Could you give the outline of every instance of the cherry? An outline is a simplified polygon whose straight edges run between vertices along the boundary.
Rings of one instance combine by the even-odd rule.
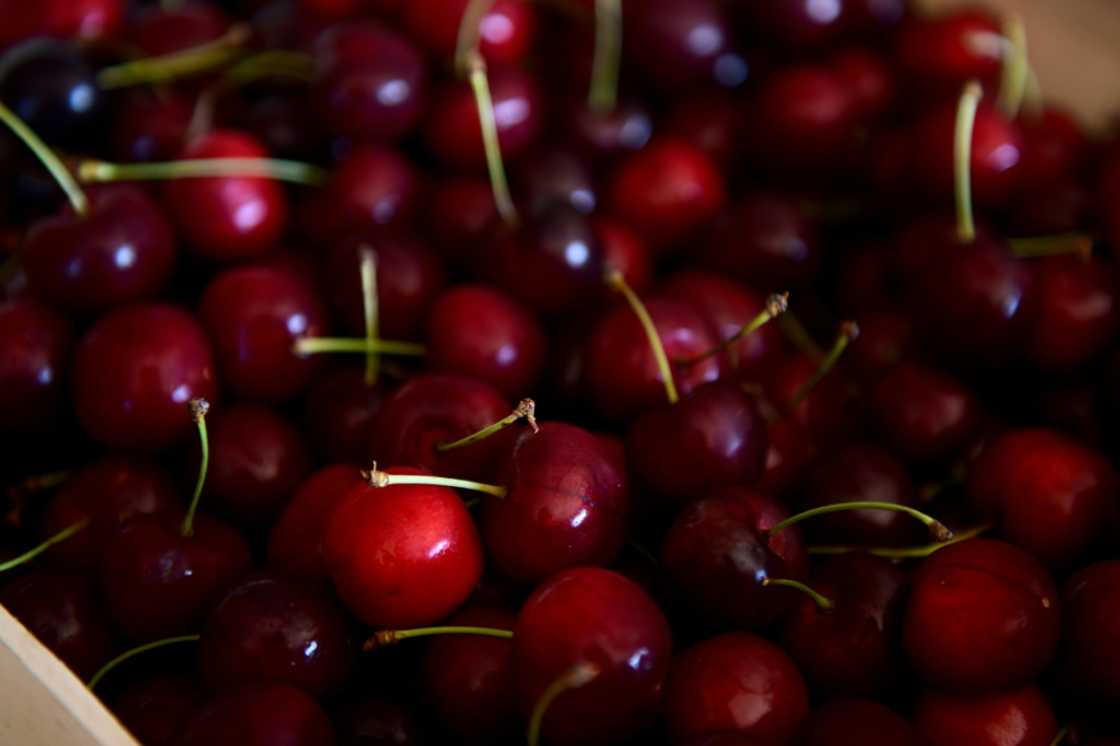
[[[1021,685],[1034,679],[1052,659],[1059,637],[1058,600],[1053,581],[1039,561],[1024,551],[1004,542],[976,539],[947,546],[924,561],[915,574],[905,614],[903,640],[907,656],[923,682],[957,691],[984,691]]]
[[[684,744],[708,735],[736,734],[765,743],[785,743],[793,741],[808,713],[808,697],[805,685],[794,664],[780,648],[761,638],[744,631],[710,638],[679,653],[673,661],[665,692],[666,719],[673,744]]]
[[[854,398],[845,372],[831,369],[835,360],[858,332],[858,328],[845,323],[830,354],[819,360],[800,353],[787,356],[764,372],[763,388],[772,403],[788,412],[790,419],[798,424],[804,435],[817,440],[830,440],[845,432],[856,429]]]
[[[419,746],[425,742],[420,728],[413,713],[405,707],[378,694],[374,693],[364,695],[345,705],[340,713],[335,713],[335,721],[342,743],[354,746]]]
[[[834,608],[825,610],[809,597],[799,598],[783,628],[784,647],[817,690],[832,696],[872,696],[884,693],[900,681],[898,654],[907,576],[887,560],[861,553],[851,553],[828,559],[816,569],[810,582],[812,588],[833,601]]]
[[[285,576],[306,580],[326,580],[328,576],[323,557],[322,538],[325,527],[335,508],[346,496],[349,491],[362,483],[360,472],[356,467],[341,464],[324,467],[304,480],[271,529],[268,546],[268,566]]]
[[[478,51],[489,65],[498,66],[514,65],[523,59],[532,45],[537,23],[534,6],[523,0],[498,0],[484,9],[477,21],[477,29],[472,30],[477,34]],[[455,58],[466,13],[471,9],[469,0],[415,0],[404,5],[402,22],[409,35],[425,47],[427,51],[441,61],[450,62]]]
[[[151,677],[132,684],[116,697],[112,704],[112,712],[134,737],[151,746],[174,746],[175,740],[184,726],[197,711],[202,702],[202,696],[198,685],[192,678],[182,675],[166,674]]]
[[[480,171],[487,164],[475,97],[467,82],[447,82],[435,92],[423,132],[427,148],[443,163],[454,168]],[[488,78],[497,133],[502,154],[507,159],[514,159],[534,144],[543,126],[543,99],[537,83],[526,74],[515,69],[492,70]]]
[[[774,46],[797,51],[827,46],[843,35],[848,21],[850,0],[792,0],[779,3],[744,3],[740,5],[745,15],[744,21],[753,34],[758,38]]]
[[[1057,235],[1076,232],[1093,221],[1094,196],[1089,188],[1079,177],[1066,176],[1058,178],[1056,182],[1049,182],[1044,186],[1024,191],[1011,208],[1009,231],[1012,235],[1029,236]]]
[[[979,404],[974,395],[965,385],[947,374],[917,363],[903,362],[884,374],[871,390],[870,399],[871,410],[886,444],[895,452],[912,462],[926,462],[943,460],[964,448],[976,433],[980,422]]]
[[[305,403],[305,419],[314,448],[324,461],[346,462],[358,466],[365,465],[368,460],[369,445],[374,421],[388,392],[381,386],[367,384],[364,371],[357,367],[340,367],[317,376],[308,391]]]
[[[124,93],[119,104],[115,107],[112,135],[113,153],[116,158],[128,162],[159,161],[170,160],[180,152],[191,120],[193,107],[188,96],[171,91],[165,91],[162,96],[145,89],[133,89]]]
[[[595,111],[588,107],[583,99],[569,105],[567,115],[575,144],[596,158],[609,158],[640,150],[649,142],[653,129],[652,116],[648,108],[638,101],[625,99],[619,102],[609,111]]]
[[[515,190],[530,214],[541,214],[557,203],[565,204],[584,214],[593,214],[600,199],[589,159],[572,149],[553,146],[539,149],[519,161],[514,177]]]
[[[322,336],[326,330],[325,312],[312,287],[300,277],[284,269],[248,266],[224,271],[214,277],[204,291],[199,306],[199,316],[214,344],[221,379],[230,391],[242,397],[271,402],[284,401],[299,393],[309,384],[320,361],[297,353],[293,348],[297,340]]]
[[[200,327],[187,313],[167,305],[147,304],[131,306],[114,311],[101,318],[84,336],[77,349],[71,378],[74,406],[79,420],[88,434],[102,444],[113,447],[144,449],[158,449],[171,444],[190,429],[191,422],[185,411],[186,402],[196,397],[211,398],[217,393],[210,347]]]
[[[89,41],[108,40],[116,36],[121,27],[125,12],[125,3],[121,0],[75,0],[49,2],[45,4],[46,18],[46,26],[51,36],[62,38],[78,38]]]
[[[153,298],[164,288],[174,268],[176,252],[172,230],[157,204],[136,186],[112,184],[88,189],[89,212],[81,216],[68,206],[61,214],[36,222],[29,230],[20,255],[34,293],[52,306],[74,313],[100,313],[118,305]]]
[[[1089,153],[1089,142],[1080,124],[1071,114],[1061,109],[1048,106],[1035,117],[1023,117],[1019,124],[1022,132],[1023,146],[1019,177],[1020,184],[1025,188],[1044,188],[1063,177],[1080,173]]]
[[[34,571],[10,581],[0,588],[0,604],[57,657],[83,679],[92,675],[112,654],[112,630],[93,590],[82,576],[41,571]]]
[[[218,695],[187,723],[176,742],[176,746],[273,746],[279,742],[289,746],[335,746],[335,737],[331,723],[327,716],[311,697],[299,689],[276,684],[243,687]]]
[[[461,448],[441,450],[440,445],[449,444],[478,431],[505,416],[510,406],[497,390],[489,385],[467,377],[444,374],[424,374],[413,377],[385,400],[380,413],[373,423],[370,454],[382,463],[404,463],[423,467],[437,474],[473,478],[485,478],[492,474],[499,458],[504,458],[509,441],[501,434]]]
[[[51,547],[49,555],[53,561],[75,570],[84,570],[96,565],[120,526],[139,516],[175,516],[181,511],[180,498],[171,477],[160,467],[150,462],[119,456],[107,456],[86,465],[69,476],[48,504],[43,520],[43,539],[87,519],[91,524],[67,540]]]
[[[1109,267],[1101,260],[1090,258],[1086,260],[1075,256],[1052,256],[1032,261],[1034,308],[1027,339],[1028,353],[1035,363],[1048,370],[1068,370],[1090,360],[1100,353],[1107,341],[1113,338],[1118,322],[1115,278]]]
[[[408,39],[380,24],[366,21],[342,24],[331,27],[317,39],[312,53],[316,64],[314,95],[319,117],[329,133],[359,142],[393,140],[412,130],[422,115],[427,84],[424,60]]]
[[[897,94],[895,79],[885,60],[878,54],[870,50],[861,48],[851,48],[838,53],[831,59],[831,64],[849,89],[856,115],[862,121],[876,120],[886,114],[893,107]]]
[[[610,210],[639,233],[654,250],[661,250],[685,238],[715,216],[725,201],[725,187],[721,176],[712,160],[701,150],[684,140],[666,137],[652,140],[647,146],[625,158],[614,171],[608,193]]]
[[[623,6],[624,45],[626,53],[642,74],[658,87],[671,91],[698,85],[713,84],[731,88],[742,84],[748,75],[748,66],[742,55],[734,48],[735,38],[723,6],[713,0],[652,0],[637,8]]]
[[[923,742],[935,746],[1050,746],[1059,731],[1054,714],[1039,690],[1031,686],[1023,688],[977,696],[954,693],[925,692],[919,699],[915,709],[914,724]]]
[[[213,3],[186,3],[179,6],[151,8],[142,11],[133,18],[128,29],[129,41],[139,48],[146,56],[158,56],[168,54],[216,40],[227,32],[231,20]]]
[[[725,93],[705,91],[678,99],[670,111],[660,132],[686,139],[702,150],[727,173],[740,161],[743,149],[741,133],[745,125],[743,109],[736,97]]]
[[[901,27],[895,43],[896,56],[902,71],[909,81],[935,96],[955,96],[966,81],[976,79],[987,84],[997,81],[1002,63],[1001,31],[997,22],[983,10],[970,9],[937,16],[908,19]]]
[[[472,259],[478,244],[490,238],[490,233],[499,218],[490,184],[485,178],[449,176],[433,186],[431,214],[427,216],[435,246],[441,255],[457,265],[466,265]]]
[[[173,179],[165,187],[165,202],[180,231],[199,254],[208,260],[229,263],[260,257],[272,251],[285,228],[288,210],[287,200],[280,184],[272,180],[254,176],[223,176]],[[248,134],[231,130],[216,130],[197,137],[187,143],[179,156],[184,159],[225,158],[265,158],[269,155],[262,145]]]
[[[624,224],[612,218],[597,216],[593,220],[593,228],[604,253],[604,266],[607,271],[617,271],[628,286],[636,292],[641,293],[648,289],[652,282],[653,267],[649,251],[645,243],[630,229]]]
[[[447,616],[467,598],[482,574],[482,547],[469,513],[456,493],[448,488],[429,485],[400,485],[381,487],[364,484],[350,490],[336,508],[324,527],[323,548],[327,569],[345,605],[366,624],[384,628],[402,628],[431,624]],[[416,469],[393,469],[393,474],[416,474]],[[369,552],[369,547],[391,548],[387,551]]]
[[[541,721],[541,732],[550,744],[618,744],[644,727],[656,710],[670,661],[670,629],[660,610],[639,586],[619,574],[599,568],[579,567],[560,572],[539,586],[523,605],[514,628],[513,655],[517,694],[523,715],[534,711],[551,687],[553,694]],[[557,691],[558,682],[571,682],[574,670],[584,672],[582,685]]]
[[[514,686],[513,643],[509,640],[487,636],[465,635],[447,635],[433,638],[425,654],[423,664],[423,682],[429,701],[441,724],[460,743],[486,744],[500,742],[512,735],[513,726],[517,721],[516,690]],[[469,607],[449,619],[448,625],[513,629],[516,619],[514,615],[506,611],[481,607]]]
[[[873,381],[903,360],[911,355],[917,345],[912,322],[901,310],[883,309],[875,311],[867,311],[858,315],[859,336],[851,345],[849,358],[864,380]]]
[[[904,718],[880,703],[862,699],[839,699],[827,703],[811,713],[805,729],[804,746],[907,746],[918,742],[918,736],[912,725]]]
[[[770,529],[789,515],[784,506],[772,497],[740,487],[729,486],[715,490],[703,499],[690,503],[681,510],[665,537],[661,551],[661,559],[666,575],[682,603],[696,618],[719,627],[758,628],[776,621],[792,607],[797,595],[793,590],[765,585],[768,579],[804,579],[808,572],[808,559],[797,528],[769,534]]]
[[[563,569],[582,564],[607,565],[617,557],[625,541],[629,506],[628,480],[623,462],[605,449],[595,436],[577,427],[561,423],[545,423],[538,432],[521,431],[499,475],[499,482],[505,486],[505,496],[484,499],[480,527],[492,566],[507,577],[535,583]]]
[[[432,370],[462,373],[492,385],[508,397],[522,396],[530,392],[539,378],[545,355],[545,335],[537,319],[513,299],[498,290],[478,285],[459,285],[441,295],[432,308],[428,323],[427,361]]]
[[[629,428],[626,440],[626,452],[631,470],[649,490],[679,505],[703,496],[710,488],[730,484],[747,485],[755,483],[762,476],[767,448],[765,422],[754,400],[734,382],[721,380],[698,387],[674,405],[645,413]]]
[[[222,690],[253,683],[280,683],[301,688],[316,697],[336,691],[345,683],[351,669],[355,647],[349,624],[342,610],[324,594],[293,581],[263,574],[249,577],[231,589],[210,614],[199,643],[199,656],[202,679],[211,689]]]
[[[1113,702],[1120,696],[1120,657],[1111,641],[1117,633],[1117,602],[1120,598],[1120,562],[1108,561],[1087,565],[1067,580],[1063,588],[1063,640],[1060,664],[1062,682],[1092,701]]]
[[[66,401],[65,378],[74,342],[69,322],[53,311],[28,297],[0,302],[0,347],[6,351],[0,359],[0,432],[13,433],[45,430],[58,423]]]

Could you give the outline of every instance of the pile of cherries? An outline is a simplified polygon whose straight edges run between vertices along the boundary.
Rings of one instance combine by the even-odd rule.
[[[1091,137],[1070,114],[1043,102],[1019,21],[976,9],[928,18],[902,0],[218,0],[0,0],[0,435],[0,603],[93,689],[140,742],[153,746],[370,746],[381,744],[760,746],[1106,746],[1120,744],[1120,483],[1112,462],[1120,453],[1120,314],[1114,257],[1120,256],[1120,139]]]

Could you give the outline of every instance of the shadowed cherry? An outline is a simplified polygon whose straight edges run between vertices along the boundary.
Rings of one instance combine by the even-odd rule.
[[[189,676],[176,674],[160,674],[141,680],[130,685],[113,700],[111,709],[116,717],[135,738],[150,746],[173,746],[183,727],[199,709],[203,700],[201,689],[195,680]]]
[[[622,99],[609,111],[594,111],[587,106],[583,98],[568,105],[567,114],[572,136],[578,147],[589,152],[595,159],[617,157],[640,149],[648,143],[653,131],[652,115],[646,105],[641,101]]]
[[[487,63],[497,67],[516,64],[523,59],[531,47],[537,24],[536,7],[524,0],[496,0],[484,9],[477,21],[478,51]],[[402,24],[412,38],[424,46],[425,50],[445,65],[453,62],[464,24],[464,15],[472,8],[469,0],[414,0],[403,5]]]
[[[7,433],[46,431],[58,423],[67,399],[66,375],[75,341],[69,322],[51,309],[30,298],[17,298],[0,303],[0,348],[5,352],[0,358],[0,430]]]
[[[1120,654],[1113,642],[1120,633],[1120,561],[1106,561],[1088,565],[1072,576],[1063,586],[1063,639],[1059,663],[1061,682],[1095,703],[1115,702],[1120,695]]]
[[[486,177],[447,175],[432,186],[430,214],[426,217],[434,249],[449,262],[457,266],[467,266],[471,264],[478,244],[489,239],[499,217],[490,184]]]
[[[175,157],[182,149],[193,112],[193,103],[188,95],[165,89],[157,93],[148,89],[136,88],[124,92],[115,108],[112,134],[113,156],[120,161],[131,162],[166,161]]]
[[[741,137],[745,125],[743,108],[737,97],[729,93],[705,91],[677,99],[660,131],[676,137],[684,138],[702,150],[727,173],[731,172],[742,158],[744,147]]]
[[[1116,279],[1112,268],[1101,259],[1070,256],[1056,256],[1035,259],[1030,263],[1033,279],[1033,297],[1032,316],[1026,336],[1029,358],[1046,371],[1068,371],[1094,359],[1115,335],[1120,321],[1117,305]]]
[[[1050,706],[1037,687],[1030,687],[980,695],[966,695],[928,691],[920,696],[915,708],[914,725],[923,742],[931,746],[1051,746],[1058,733],[1058,726]]]
[[[880,118],[890,110],[896,102],[897,88],[894,73],[884,58],[875,52],[862,48],[850,48],[834,55],[830,63],[844,81],[849,90],[856,116],[863,122]]]
[[[270,532],[267,555],[269,567],[284,576],[310,581],[329,579],[323,556],[322,539],[324,530],[334,510],[346,497],[349,492],[363,483],[359,468],[349,465],[337,464],[321,468],[305,480],[285,507]]]
[[[878,702],[858,699],[839,699],[824,704],[811,713],[806,725],[803,737],[804,746],[909,746],[918,742],[917,732],[905,718]]]
[[[516,171],[513,175],[514,190],[530,215],[542,214],[555,204],[564,204],[583,214],[593,214],[601,199],[592,169],[591,159],[570,148],[553,145],[537,149],[518,162]]]
[[[426,742],[417,718],[411,709],[378,693],[367,693],[348,702],[332,713],[341,743],[347,746],[420,746]]]
[[[595,233],[603,249],[604,257],[604,267],[608,272],[617,271],[629,287],[638,293],[646,292],[652,283],[653,267],[649,249],[643,240],[632,230],[621,222],[613,218],[597,215],[592,220]],[[613,289],[607,288],[607,293],[614,293]]]
[[[168,7],[150,7],[136,14],[129,24],[127,34],[129,41],[135,45],[147,56],[156,56],[168,54],[218,39],[229,29],[230,21],[224,12],[212,3],[188,3],[180,6]]]
[[[747,79],[749,72],[746,59],[734,48],[737,40],[729,20],[728,9],[715,0],[650,0],[640,6],[623,6],[623,42],[626,55],[640,72],[657,88],[672,92],[697,86],[737,87]]]
[[[1022,188],[1045,188],[1065,177],[1080,173],[1090,153],[1090,143],[1080,123],[1072,114],[1062,109],[1047,105],[1037,115],[1022,117],[1019,121],[1023,140],[1022,159],[1020,167],[1019,180]]]
[[[984,10],[971,9],[927,17],[910,17],[901,27],[895,41],[896,56],[902,72],[909,83],[918,85],[935,98],[956,95],[968,80],[976,79],[992,89],[998,80],[1003,58],[1001,44],[1003,37],[997,21]]]
[[[315,378],[307,392],[304,409],[304,419],[314,448],[323,462],[343,462],[359,466],[365,465],[369,456],[369,445],[374,422],[388,393],[385,386],[377,384],[370,386],[361,367],[348,366],[326,371]]]
[[[274,746],[280,742],[288,746],[332,746],[336,743],[333,727],[328,717],[311,696],[298,689],[276,684],[243,687],[219,695],[207,704],[185,725],[175,746]]]

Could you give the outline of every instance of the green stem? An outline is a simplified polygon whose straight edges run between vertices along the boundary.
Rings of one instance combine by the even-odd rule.
[[[37,546],[20,555],[0,563],[0,573],[4,572],[29,562],[43,553],[53,546],[65,541],[88,526],[90,522],[90,518],[85,518],[60,531],[42,542]]]
[[[98,87],[108,90],[142,84],[165,82],[210,71],[228,64],[242,54],[241,48],[251,36],[251,29],[245,25],[236,25],[220,38],[186,49],[164,55],[134,60],[102,69],[97,75]]]
[[[806,584],[792,579],[780,578],[770,578],[768,577],[763,579],[762,583],[763,587],[776,586],[790,588],[798,591],[806,595],[814,601],[821,610],[829,611],[834,608],[834,602],[830,599],[810,587]]]
[[[535,402],[531,399],[526,398],[521,400],[516,408],[507,416],[469,435],[455,441],[446,443],[441,443],[436,446],[437,451],[443,452],[467,446],[482,440],[512,424],[522,419],[526,420],[536,434],[540,430],[535,418]]]
[[[958,105],[954,138],[954,156],[955,194],[958,238],[963,243],[972,243],[975,239],[976,235],[972,201],[971,169],[971,157],[972,141],[977,110],[983,93],[981,85],[975,81],[971,81],[964,86]]]
[[[611,288],[622,295],[637,317],[646,336],[665,389],[666,396],[670,404],[676,404],[680,399],[668,358],[656,327],[645,305],[637,295],[629,286],[621,272],[612,269],[607,272],[606,282]]]
[[[1007,42],[1004,51],[998,101],[1001,109],[1009,119],[1015,119],[1021,110],[1029,78],[1029,68],[1026,33],[1022,18],[1017,14],[1011,14],[1005,21],[1003,32]]]
[[[791,410],[797,408],[833,368],[851,342],[859,336],[859,328],[855,322],[847,321],[840,324],[840,331],[832,347],[809,379],[798,388],[790,402]]]
[[[1050,746],[1060,746],[1066,739],[1069,734],[1069,726],[1061,728],[1050,743]]]
[[[270,50],[250,56],[232,66],[223,76],[224,86],[238,87],[263,78],[284,77],[303,82],[312,80],[314,73],[314,58],[308,54],[283,50]]]
[[[788,309],[777,319],[778,326],[786,337],[797,350],[811,359],[818,360],[823,357],[823,351],[802,323],[792,311]]]
[[[623,23],[622,19],[621,0],[596,0],[595,5],[596,31],[591,83],[588,99],[588,106],[593,111],[607,114],[616,106],[622,45]]]
[[[1009,243],[1015,256],[1021,258],[1031,258],[1072,254],[1087,259],[1091,257],[1092,253],[1093,239],[1085,234],[1073,233],[1048,236],[1009,239]]]
[[[363,651],[368,652],[378,648],[396,644],[407,639],[430,636],[456,634],[484,636],[506,639],[513,639],[513,631],[489,627],[467,626],[433,626],[403,630],[389,630],[377,632],[363,643]]]
[[[540,696],[533,709],[527,730],[527,738],[528,746],[540,746],[540,733],[544,716],[551,705],[564,692],[584,686],[594,680],[600,673],[598,667],[589,663],[579,663],[567,671],[549,685]]]
[[[877,501],[849,501],[819,506],[791,516],[776,524],[765,533],[772,535],[806,519],[831,513],[852,510],[866,510],[871,509],[892,511],[905,514],[917,520],[927,527],[935,540],[942,542],[947,541],[952,538],[953,534],[945,525],[928,515],[912,507],[896,503]]]
[[[460,21],[457,38],[457,43],[453,62],[455,70],[459,76],[466,76],[470,73],[471,61],[471,56],[479,53],[480,33],[481,23],[494,4],[495,0],[470,0],[465,9]]]
[[[206,480],[209,462],[209,450],[208,433],[205,419],[210,406],[208,401],[200,398],[192,400],[189,404],[189,409],[198,431],[201,455],[200,464],[192,499],[181,526],[181,535],[185,537],[192,537],[194,520]]]
[[[367,386],[373,386],[378,380],[380,355],[373,346],[379,338],[379,301],[377,281],[377,258],[371,247],[363,246],[360,251],[360,274],[363,297],[363,314],[367,348],[366,353],[364,378]]]
[[[148,180],[166,180],[192,178],[236,177],[273,179],[308,186],[320,186],[326,181],[326,172],[317,166],[291,160],[260,158],[207,158],[145,163],[115,163],[93,160],[84,160],[78,164],[78,178],[82,183]]]
[[[373,340],[361,338],[306,337],[296,341],[292,349],[296,354],[305,355],[329,353],[356,353],[367,354],[372,351],[382,354],[409,356],[423,356],[426,351],[424,346],[417,343],[377,339]]]
[[[88,201],[84,193],[70,172],[54,152],[7,106],[0,102],[0,119],[33,153],[47,169],[66,195],[74,211],[79,215],[86,215],[88,211]]]
[[[476,51],[467,56],[469,81],[475,98],[490,182],[497,211],[507,225],[516,226],[520,220],[511,196],[504,166],[499,137],[488,80],[485,63]]]
[[[428,485],[475,491],[501,498],[507,496],[507,489],[502,486],[468,480],[435,476],[434,475],[394,474],[378,470],[375,462],[370,470],[361,472],[371,487],[381,488],[399,485]]]
[[[811,555],[820,555],[829,556],[857,552],[861,552],[889,559],[921,559],[929,556],[942,548],[974,538],[991,528],[987,524],[955,533],[950,539],[943,541],[937,541],[924,545],[900,548],[892,547],[867,547],[852,545],[824,545],[810,546],[807,551]]]
[[[197,642],[201,636],[196,634],[167,638],[151,642],[129,650],[119,655],[101,667],[87,683],[87,688],[92,691],[104,677],[120,664],[137,655],[156,649],[176,644],[191,642]]]
[[[779,294],[772,294],[767,299],[764,309],[747,324],[743,326],[733,335],[707,351],[690,359],[674,361],[679,365],[691,365],[699,362],[721,353],[777,317],[787,310],[789,292]]]

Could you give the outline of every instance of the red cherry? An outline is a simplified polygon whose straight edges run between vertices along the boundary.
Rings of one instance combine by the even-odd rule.
[[[175,746],[274,746],[280,742],[288,746],[335,746],[335,736],[330,720],[312,697],[295,688],[274,684],[243,687],[220,695],[209,703],[187,723]]]
[[[977,79],[986,84],[997,83],[1002,63],[1002,53],[998,43],[1003,37],[997,21],[983,10],[968,9],[938,16],[909,18],[902,26],[895,40],[895,49],[903,74],[929,93],[941,96],[955,96],[969,79]]]
[[[66,400],[65,375],[74,344],[73,333],[68,322],[52,310],[29,298],[0,302],[0,348],[5,352],[0,358],[0,432],[13,433],[44,430],[58,422]]]
[[[1034,557],[1011,545],[992,540],[970,540],[944,548],[925,560],[915,574],[904,620],[903,641],[908,658],[924,682],[956,691],[984,691],[1021,685],[1034,679],[1052,659],[1057,644],[1059,629],[1057,593],[1049,573]]]
[[[919,698],[915,711],[914,724],[924,743],[934,746],[1049,746],[1058,733],[1058,727],[1049,704],[1038,689],[1034,686],[978,696],[953,693],[926,692]]]
[[[911,355],[916,345],[913,326],[909,318],[899,310],[884,309],[876,311],[865,311],[856,318],[861,335],[851,344],[848,358],[864,380],[872,381]]]
[[[536,11],[533,5],[522,0],[498,0],[487,8],[478,22],[478,50],[487,63],[496,66],[513,65],[522,60],[532,45],[536,29]],[[402,22],[409,35],[425,47],[427,51],[441,61],[447,63],[452,62],[456,52],[464,16],[469,6],[469,0],[416,0],[405,4]]]
[[[427,217],[435,247],[444,258],[457,265],[469,265],[479,243],[489,239],[490,233],[499,218],[493,196],[493,191],[487,179],[479,177],[443,177],[433,187],[430,213]]]
[[[639,6],[623,6],[623,39],[627,55],[650,81],[659,88],[678,90],[692,86],[713,84],[731,88],[742,84],[750,73],[744,57],[733,47],[736,40],[724,7],[713,0],[651,0]]]
[[[471,518],[458,494],[447,488],[428,485],[402,485],[376,487],[364,484],[352,489],[334,510],[325,527],[322,540],[326,566],[344,604],[367,625],[392,629],[429,625],[446,617],[468,597],[481,576],[483,559],[481,544]],[[393,469],[390,473],[419,473],[410,469]],[[388,551],[370,551],[371,547],[392,548]]]
[[[769,494],[782,495],[790,494],[803,480],[808,467],[816,456],[818,448],[814,438],[796,421],[789,418],[781,418],[768,424],[768,448],[763,476],[757,486],[759,490]]]
[[[124,2],[120,0],[50,0],[45,3],[46,29],[50,35],[62,38],[78,38],[84,40],[107,40],[113,38],[120,31],[125,13]]]
[[[150,90],[138,88],[129,90],[123,94],[120,104],[116,107],[112,135],[113,151],[117,159],[127,162],[168,161],[180,153],[193,113],[192,101],[189,96],[165,89],[158,94]]]
[[[369,445],[375,419],[381,410],[382,403],[387,394],[385,387],[378,385],[371,386],[366,383],[364,370],[357,367],[340,367],[317,376],[308,391],[305,403],[305,419],[313,445],[323,461],[348,463],[357,466],[366,466],[369,459]]]
[[[151,746],[173,746],[184,725],[190,720],[202,703],[202,694],[197,683],[190,677],[173,674],[163,674],[141,680],[127,687],[112,703],[112,712],[134,737]]]
[[[830,702],[820,707],[811,714],[806,727],[804,738],[804,746],[909,746],[918,742],[918,736],[912,725],[901,716],[878,702],[856,699],[838,699]]]
[[[1114,702],[1120,694],[1120,656],[1113,642],[1120,631],[1120,615],[1118,605],[1120,598],[1120,561],[1097,562],[1082,568],[1066,582],[1063,588],[1063,645],[1060,663],[1062,682],[1093,702]]]
[[[949,375],[916,363],[904,362],[884,374],[871,391],[870,401],[872,413],[883,436],[883,441],[892,450],[910,461],[925,462],[943,460],[964,448],[976,433],[980,419],[979,404],[970,390]]]
[[[1027,342],[1030,356],[1035,363],[1048,370],[1069,370],[1094,358],[1114,336],[1120,319],[1117,308],[1115,276],[1108,265],[1100,259],[1069,256],[1042,257],[1031,262],[1034,304]]]
[[[219,177],[173,179],[165,186],[165,203],[182,234],[200,255],[211,261],[236,262],[263,256],[274,249],[286,226],[288,210],[287,198],[281,185],[275,181],[261,177],[225,176]],[[185,159],[218,158],[266,158],[268,154],[264,147],[248,134],[230,130],[217,130],[200,136],[189,142],[179,156]]]
[[[362,696],[344,706],[341,712],[335,712],[335,722],[343,743],[348,744],[376,746],[383,744],[394,746],[420,746],[425,742],[416,717],[410,709],[377,693],[371,693]]]
[[[568,118],[575,143],[596,158],[608,158],[639,150],[645,146],[651,137],[653,127],[652,116],[648,108],[638,101],[623,99],[609,112],[594,111],[586,105],[586,100],[582,98],[568,106]]]
[[[579,666],[593,666],[597,675],[582,686],[564,691],[552,701],[543,717],[542,735],[551,744],[616,744],[641,730],[655,713],[668,669],[671,643],[669,627],[659,608],[638,585],[618,574],[603,569],[584,567],[563,571],[540,585],[523,605],[514,628],[513,655],[518,697],[523,715],[532,712],[547,688]]]
[[[204,291],[199,306],[199,316],[214,344],[221,378],[230,391],[242,397],[271,402],[279,402],[291,398],[307,386],[320,362],[315,356],[300,356],[293,348],[298,339],[323,336],[326,330],[326,314],[312,287],[302,278],[284,269],[250,266],[227,270],[213,278]]]
[[[745,21],[752,33],[772,45],[797,51],[826,46],[836,40],[845,30],[849,0],[790,0],[786,2],[772,3],[743,2],[736,5],[745,15]]]
[[[763,384],[766,395],[771,403],[788,411],[790,420],[799,425],[803,435],[818,441],[827,441],[855,429],[857,425],[853,393],[844,370],[831,370],[814,385],[813,381],[821,367],[821,362],[802,353],[790,355],[764,372]]]
[[[540,148],[520,160],[513,176],[514,191],[519,195],[519,200],[531,215],[540,215],[556,204],[563,204],[585,215],[593,213],[600,200],[590,158],[586,157],[572,149],[553,145]]]
[[[1089,187],[1079,177],[1065,176],[1039,187],[1025,190],[1011,207],[1009,233],[1018,236],[1041,236],[1074,233],[1093,222],[1094,196]]]
[[[1047,107],[1037,116],[1022,117],[1019,123],[1023,139],[1023,149],[1019,177],[1020,184],[1025,188],[1044,188],[1064,177],[1080,173],[1090,152],[1089,141],[1078,120],[1070,113],[1054,107]]]
[[[670,111],[660,132],[687,140],[704,152],[727,173],[731,172],[743,155],[742,131],[745,126],[743,110],[736,97],[727,93],[713,92],[703,92],[679,98]]]
[[[831,64],[848,87],[856,114],[863,121],[873,120],[882,116],[891,109],[897,96],[896,81],[891,69],[880,55],[870,50],[861,48],[853,48],[838,53],[831,59]]]
[[[283,575],[305,580],[327,580],[328,576],[323,557],[322,538],[326,525],[338,504],[342,502],[350,491],[363,483],[358,468],[348,465],[330,465],[316,472],[304,481],[272,527],[268,545],[268,566]]]
[[[606,271],[614,270],[620,273],[628,286],[636,292],[641,293],[647,290],[652,282],[653,267],[649,251],[645,243],[626,225],[612,218],[597,216],[591,220],[595,234],[603,250],[603,264]],[[605,292],[614,292],[608,288]]]
[[[740,632],[715,637],[699,643],[680,653],[674,659],[665,694],[666,717],[673,744],[683,744],[706,735],[734,733],[766,743],[788,743],[795,737],[808,713],[808,697],[804,682],[793,663],[780,648],[755,635]]]
[[[83,337],[77,350],[71,380],[76,413],[86,432],[97,441],[112,448],[158,449],[169,445],[193,428],[186,404],[194,398],[214,399],[217,392],[210,346],[200,327],[188,314],[171,306],[151,304],[132,306],[114,311],[101,318]]]
[[[230,25],[230,19],[215,5],[207,3],[190,3],[175,7],[150,7],[135,16],[128,27],[128,37],[130,42],[141,50],[144,55],[152,57],[168,54],[216,40],[226,33]]]

